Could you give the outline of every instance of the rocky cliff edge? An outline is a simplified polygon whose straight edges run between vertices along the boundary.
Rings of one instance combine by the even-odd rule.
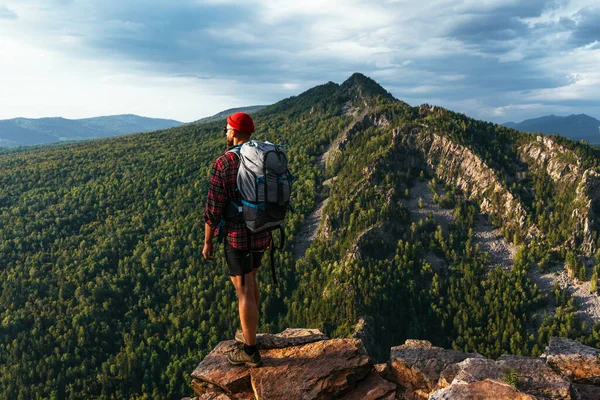
[[[600,351],[569,339],[552,337],[543,357],[502,356],[499,360],[489,360],[478,354],[440,348],[424,340],[407,340],[404,344],[391,349],[389,362],[374,365],[360,339],[329,339],[316,329],[289,329],[279,334],[259,334],[258,339],[264,365],[258,368],[236,367],[228,364],[225,354],[239,344],[232,340],[221,342],[197,367],[192,374],[192,386],[196,394],[195,400],[332,399],[359,400],[433,399],[437,400],[450,399],[600,399]]]

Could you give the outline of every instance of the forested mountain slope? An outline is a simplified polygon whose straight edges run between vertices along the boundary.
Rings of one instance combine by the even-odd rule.
[[[550,144],[531,135],[471,119],[444,109],[410,106],[394,98],[371,79],[357,73],[340,85],[330,82],[255,112],[256,139],[289,144],[290,167],[296,178],[293,196],[294,211],[286,222],[289,242],[278,256],[279,285],[273,286],[270,275],[262,272],[260,330],[276,332],[289,327],[317,327],[332,336],[350,336],[360,315],[374,319],[374,356],[384,358],[390,346],[409,338],[423,338],[433,343],[495,357],[505,352],[516,354],[539,354],[551,335],[564,335],[595,346],[600,338],[600,327],[582,324],[574,315],[575,307],[564,289],[542,293],[527,276],[527,271],[567,264],[573,275],[589,281],[596,273],[593,256],[598,246],[598,150],[553,136]],[[223,120],[144,134],[87,142],[63,147],[0,155],[0,397],[111,398],[178,398],[189,391],[189,372],[219,341],[232,337],[239,323],[235,295],[226,275],[221,245],[212,263],[201,259],[204,230],[203,212],[211,161],[224,150]],[[503,230],[505,238],[519,247],[511,271],[496,268],[474,242],[474,220],[485,217]],[[453,222],[443,228],[432,216],[417,220],[408,205],[413,187],[426,182],[435,193],[433,199],[453,214]],[[305,236],[306,218],[322,205],[317,235]],[[296,254],[300,241],[306,250]]]

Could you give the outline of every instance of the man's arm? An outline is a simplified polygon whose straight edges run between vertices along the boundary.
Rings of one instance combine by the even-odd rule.
[[[205,237],[204,244],[203,253],[202,253],[205,259],[210,260],[213,258],[214,246],[213,242],[214,234],[215,229],[212,227],[207,223],[205,223]]]

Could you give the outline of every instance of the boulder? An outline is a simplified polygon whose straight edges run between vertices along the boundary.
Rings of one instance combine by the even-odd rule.
[[[392,400],[396,397],[396,385],[388,381],[384,380],[376,370],[373,370],[364,381],[360,382],[359,386],[353,391],[340,398],[343,400]]]
[[[600,350],[582,344],[576,341],[565,338],[551,337],[550,342],[546,349],[546,362],[556,371],[564,377],[574,382],[593,384],[600,384]]]
[[[545,399],[571,400],[571,384],[558,375],[541,360],[524,357],[511,357],[497,361],[479,358],[470,358],[451,366],[441,373],[439,387],[445,387],[448,383],[452,385],[473,383],[487,379],[513,384],[522,392]]]
[[[370,359],[360,340],[354,339],[332,339],[280,348],[261,349],[263,364],[260,368],[248,368],[244,366],[231,366],[227,360],[227,352],[240,345],[234,341],[226,341],[221,343],[200,363],[192,374],[193,379],[192,386],[199,398],[209,400],[244,399],[308,399],[337,398],[355,389],[359,381],[363,380],[373,369]],[[391,384],[380,379],[386,395]],[[373,377],[370,382],[376,381],[377,377]]]
[[[505,373],[511,370],[516,370],[517,386],[520,391],[533,395],[537,398],[552,399],[570,399],[575,398],[571,395],[572,389],[572,384],[567,380],[560,376],[541,359],[518,356],[502,356],[498,362]]]
[[[353,335],[350,337],[360,339],[365,347],[368,353],[372,355],[376,354],[377,346],[375,339],[374,321],[372,317],[364,316],[360,317],[358,322],[355,326]]]
[[[282,348],[310,343],[328,339],[329,338],[317,329],[289,328],[278,334],[259,333],[256,338],[257,344],[260,349],[265,349]]]
[[[394,378],[389,364],[387,363],[382,363],[374,365],[374,368],[379,374],[382,378],[388,381],[393,382],[394,382]]]
[[[574,385],[577,392],[580,400],[596,400],[600,399],[600,387],[598,386],[586,384],[580,384],[576,383]]]
[[[263,367],[251,369],[251,381],[256,399],[309,399],[335,398],[355,388],[358,382],[365,378],[372,368],[369,357],[359,339],[333,339],[281,349],[273,349],[263,352]]]
[[[237,368],[229,364],[227,357],[227,353],[237,348],[239,345],[235,340],[228,340],[220,343],[204,358],[191,375],[196,381],[211,383],[219,387],[227,393],[251,392],[250,370],[246,368]],[[203,394],[196,392],[199,395]]]
[[[197,380],[192,380],[192,387],[194,390],[194,392],[199,396],[191,399],[187,398],[181,400],[255,400],[254,394],[251,392],[243,392],[239,393],[229,394],[225,392],[220,388],[210,383],[204,382]]]
[[[426,398],[426,394],[430,392],[436,388],[441,372],[449,366],[462,361],[468,358],[480,358],[484,357],[475,353],[465,353],[454,350],[448,350],[433,346],[430,342],[422,340],[407,340],[404,345],[393,347],[391,350],[391,354],[389,363],[390,367],[390,374],[394,382],[406,388],[407,392],[406,396],[410,397],[412,392],[416,393],[415,398]]]
[[[475,399],[480,400],[535,400],[535,397],[521,392],[508,384],[489,379],[466,384],[462,383],[453,384],[445,388],[439,390],[433,393],[429,397],[430,400],[471,400]]]

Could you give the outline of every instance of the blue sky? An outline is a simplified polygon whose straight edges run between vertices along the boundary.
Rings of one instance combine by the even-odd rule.
[[[245,1],[213,0],[0,0],[0,118],[58,116],[73,118],[126,113],[190,121],[233,107],[272,103],[328,81],[341,83],[354,72],[361,72],[379,82],[396,97],[413,105],[427,103],[439,105],[477,118],[497,122],[516,121],[552,113],[559,115],[584,113],[600,119],[600,5],[595,1],[435,0],[431,1],[367,0],[249,0]]]

